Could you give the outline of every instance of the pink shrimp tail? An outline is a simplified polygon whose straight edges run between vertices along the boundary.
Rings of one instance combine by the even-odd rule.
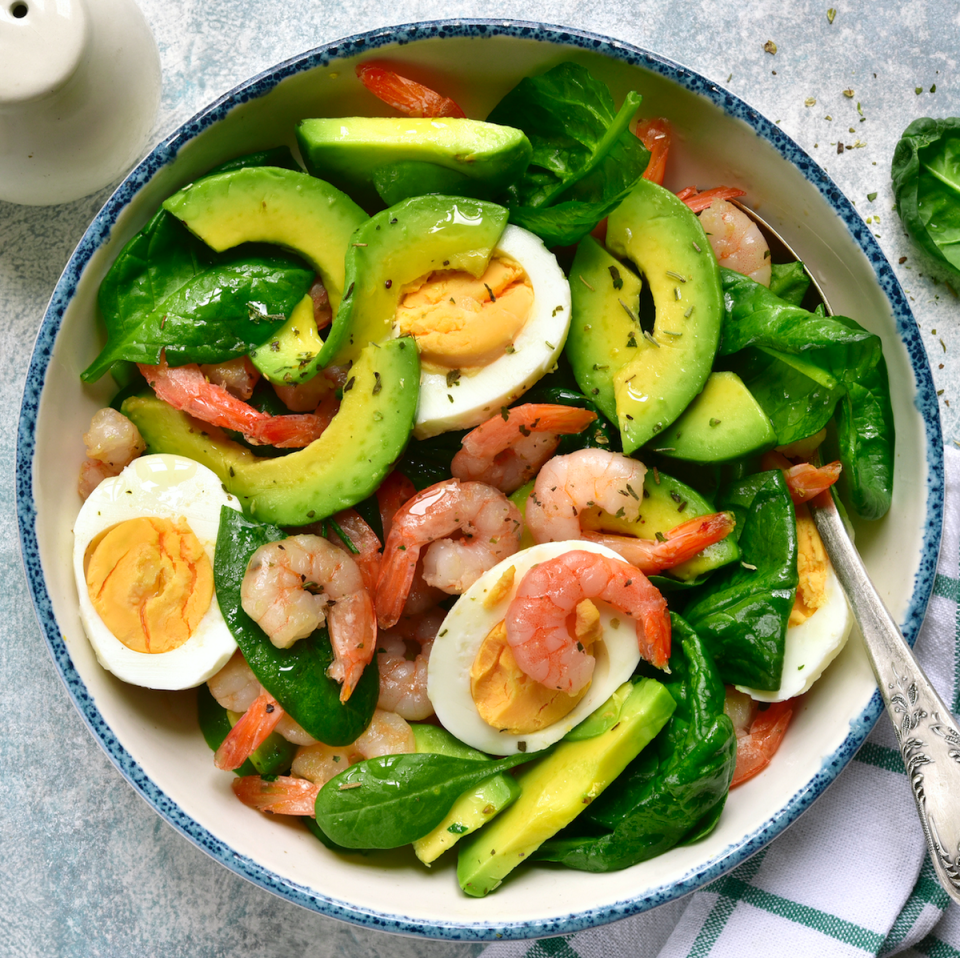
[[[274,729],[284,714],[282,709],[272,695],[263,691],[231,730],[216,752],[214,761],[217,768],[224,770],[236,770],[262,744]]]
[[[328,423],[323,417],[307,414],[273,417],[261,412],[234,396],[225,388],[208,381],[197,364],[169,367],[163,354],[159,362],[156,366],[138,363],[139,369],[158,397],[173,407],[212,425],[242,433],[247,440],[256,444],[267,444],[288,448],[299,448],[310,444],[322,433]]]
[[[736,787],[763,771],[779,748],[799,699],[793,699],[774,703],[763,711],[759,711],[750,726],[748,733],[738,737],[735,770],[730,788]]]
[[[369,593],[365,590],[336,600],[331,606],[328,616],[329,633],[334,654],[334,661],[328,670],[328,675],[341,684],[340,701],[345,702],[350,698],[366,667],[372,659],[376,648],[377,624],[373,601]]]
[[[390,473],[378,488],[376,492],[382,523],[384,539],[388,537],[396,514],[403,505],[416,495],[416,488],[411,480],[402,473],[395,471]]]
[[[232,788],[236,796],[244,805],[266,813],[314,817],[316,799],[321,786],[306,779],[287,776],[278,776],[274,781],[268,781],[257,775],[238,777],[232,783]]]
[[[353,552],[340,538],[339,534],[334,529],[327,538],[337,547],[351,554],[359,569],[366,589],[371,594],[375,593],[381,565],[381,543],[375,532],[355,510],[348,509],[336,514],[332,519],[348,539],[357,552]]]
[[[653,575],[681,564],[691,559],[709,546],[725,538],[735,527],[735,519],[732,513],[723,512],[692,518],[667,532],[663,541],[597,532],[583,531],[583,538],[611,548],[646,575]]]
[[[742,189],[722,186],[703,191],[699,191],[696,187],[691,186],[683,189],[676,194],[694,213],[698,213],[712,205],[715,201],[734,199],[747,194]]]
[[[761,465],[764,469],[782,469],[792,500],[796,504],[804,504],[828,489],[838,480],[842,470],[841,462],[835,461],[820,467],[815,466],[811,463],[803,462],[793,465],[787,457],[776,451],[771,451],[762,456]]]

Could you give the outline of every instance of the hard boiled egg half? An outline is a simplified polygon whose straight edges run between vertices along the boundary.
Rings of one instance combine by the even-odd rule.
[[[499,239],[486,271],[480,278],[458,270],[439,270],[410,284],[399,301],[394,326],[395,335],[413,335],[419,345],[422,367],[419,405],[414,433],[421,440],[450,430],[474,427],[516,400],[553,367],[562,350],[570,323],[570,291],[568,282],[554,257],[535,234],[509,224]]]
[[[502,625],[509,605],[527,571],[537,564],[573,550],[592,551],[622,562],[617,554],[603,546],[581,540],[539,544],[511,556],[483,575],[458,600],[444,620],[431,651],[428,670],[428,695],[440,721],[451,734],[472,747],[491,754],[506,755],[521,751],[536,751],[556,742],[598,708],[632,675],[640,659],[634,620],[601,601],[578,612],[575,641],[583,640],[596,660],[593,678],[579,699],[542,686],[518,670],[508,647],[504,655],[505,635]]]
[[[799,581],[796,600],[787,627],[781,686],[777,691],[767,691],[738,686],[739,690],[759,701],[770,702],[784,701],[802,694],[808,690],[843,648],[852,629],[853,619],[843,592],[809,512],[804,505],[797,508],[798,561]]]
[[[81,621],[101,665],[125,682],[155,689],[183,689],[199,686],[223,667],[237,647],[220,611],[213,586],[213,562],[222,505],[239,510],[238,500],[224,491],[218,477],[206,467],[177,455],[148,455],[133,461],[119,476],[102,481],[85,502],[74,525],[74,562]]]

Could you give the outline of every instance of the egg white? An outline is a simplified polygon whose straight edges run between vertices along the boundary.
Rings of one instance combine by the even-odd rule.
[[[634,621],[605,603],[597,601],[602,628],[602,640],[594,648],[596,664],[591,684],[584,696],[572,711],[549,727],[532,733],[514,734],[500,731],[487,724],[476,709],[470,690],[470,670],[482,642],[493,628],[504,619],[509,605],[527,571],[536,564],[573,550],[592,551],[620,561],[615,552],[599,544],[580,540],[539,544],[511,556],[486,573],[460,597],[443,622],[430,654],[428,673],[428,695],[441,723],[449,732],[468,745],[490,754],[505,755],[522,750],[534,752],[556,742],[603,704],[623,682],[632,675],[640,659]],[[513,589],[490,609],[484,607],[484,600],[511,565],[516,569]]]
[[[423,371],[421,375],[420,396],[414,436],[419,439],[428,438],[450,430],[471,428],[483,422],[517,399],[553,367],[562,351],[569,327],[571,313],[569,284],[553,255],[537,236],[519,227],[508,225],[498,241],[495,252],[510,257],[523,267],[533,287],[534,301],[529,318],[513,344],[514,351],[499,358],[477,372],[462,375],[456,385],[448,385],[446,374]]]
[[[220,479],[206,467],[179,455],[146,455],[129,464],[119,476],[102,481],[83,505],[74,525],[74,564],[81,622],[101,665],[125,682],[148,688],[170,690],[191,688],[202,684],[224,666],[237,647],[221,613],[215,595],[193,634],[180,647],[164,653],[141,653],[128,648],[110,632],[89,598],[84,569],[84,555],[91,540],[123,521],[140,517],[185,518],[213,565],[221,505],[240,510],[237,499],[224,491]]]
[[[825,603],[804,622],[787,628],[781,687],[774,692],[736,686],[757,701],[776,702],[790,699],[807,691],[844,647],[853,625],[853,619],[844,594],[832,566],[828,566],[825,587]]]

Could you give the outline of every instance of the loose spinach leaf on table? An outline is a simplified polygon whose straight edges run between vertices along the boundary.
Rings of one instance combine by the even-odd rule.
[[[532,857],[557,862],[573,868],[596,872],[617,870],[657,856],[678,843],[692,841],[707,834],[716,823],[725,802],[735,764],[736,739],[731,721],[723,712],[725,690],[712,659],[694,630],[680,617],[673,614],[673,645],[669,676],[658,675],[678,705],[675,712],[657,738],[575,822],[545,844]]]
[[[242,608],[239,590],[250,558],[259,546],[287,537],[279,527],[254,522],[226,506],[222,509],[214,565],[214,575],[217,599],[226,622],[247,662],[259,681],[309,734],[329,745],[346,745],[355,741],[368,725],[375,709],[379,693],[379,675],[375,656],[364,672],[347,703],[339,702],[340,684],[326,674],[334,657],[325,628],[285,649],[275,648],[266,635]]]
[[[895,434],[888,378],[880,340],[847,317],[811,312],[785,302],[769,290],[745,276],[721,268],[725,311],[719,354],[729,357],[748,347],[761,347],[828,389],[837,391],[839,451],[852,506],[857,514],[866,519],[880,518],[889,509],[893,487],[893,453]],[[783,425],[792,415],[791,410],[775,407],[769,390],[764,411]],[[800,396],[807,388],[811,396],[815,390],[792,376],[792,387]],[[819,392],[820,413],[830,402],[830,394]],[[786,396],[781,406],[790,401]]]
[[[894,151],[891,171],[897,211],[908,233],[929,257],[942,277],[953,283],[960,283],[960,117],[940,119],[921,118],[912,122],[903,133]]]
[[[796,523],[794,509],[783,474],[778,470],[758,473],[721,488],[716,508],[735,512],[741,563],[720,569],[708,583],[693,592],[683,614],[714,657],[724,682],[772,691],[780,688],[786,628],[798,584]]]
[[[346,848],[393,848],[408,844],[430,833],[443,819],[459,796],[486,779],[520,764],[542,757],[548,750],[535,753],[522,753],[491,762],[431,753],[388,755],[367,760],[352,766],[326,784],[318,794],[315,807],[317,824],[331,840]]]
[[[575,63],[563,63],[539,77],[525,78],[501,100],[488,117],[488,121],[518,128],[527,135],[533,148],[532,160],[523,177],[507,191],[512,221],[538,234],[548,246],[574,244],[614,208],[644,173],[650,154],[628,127],[642,99],[631,90],[618,111],[608,88]]]

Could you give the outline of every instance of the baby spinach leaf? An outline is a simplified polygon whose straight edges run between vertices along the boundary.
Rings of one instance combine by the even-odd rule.
[[[642,99],[631,90],[618,111],[608,88],[579,64],[562,63],[541,76],[525,78],[494,108],[487,120],[521,129],[528,137],[534,150],[526,173],[507,191],[512,221],[540,235],[548,246],[574,244],[615,207],[645,171],[650,154],[628,127]]]
[[[259,681],[309,734],[330,746],[347,745],[356,740],[370,722],[379,697],[379,678],[376,656],[367,667],[348,701],[340,703],[340,684],[326,674],[334,657],[325,628],[283,650],[274,647],[267,636],[242,608],[240,588],[250,558],[259,546],[287,537],[279,527],[255,523],[229,507],[223,507],[215,555],[214,574],[217,599],[226,622],[247,662]]]
[[[108,343],[94,362],[80,377],[86,382],[95,381],[118,360],[157,364],[163,349],[171,365],[218,362],[244,354],[273,335],[308,290],[313,280],[313,272],[283,259],[250,259],[205,269],[186,280],[147,314],[134,313],[107,319]]]
[[[315,807],[317,824],[331,840],[346,848],[393,848],[410,843],[430,833],[443,819],[460,796],[489,777],[546,754],[546,750],[536,753],[520,753],[498,761],[488,762],[431,753],[417,753],[382,756],[364,761],[352,766],[326,784],[318,794]]]
[[[941,275],[950,282],[960,282],[960,117],[940,119],[921,118],[912,122],[903,133],[894,151],[891,170],[896,208],[907,232],[932,261]]]
[[[822,419],[835,393],[839,453],[851,504],[858,515],[870,519],[880,518],[889,509],[893,487],[893,452],[895,435],[887,372],[879,337],[864,330],[854,320],[841,316],[826,316],[819,310],[810,312],[785,302],[768,290],[743,275],[721,268],[725,313],[719,353],[728,356],[748,347],[760,347],[824,387],[828,392],[817,390],[791,374],[790,386],[800,401],[806,388],[810,402],[811,425]],[[765,396],[778,420],[785,433],[791,414],[783,402],[774,407],[769,389]],[[799,419],[792,424],[792,429],[800,429]],[[778,433],[780,443],[788,441]],[[759,384],[762,395],[766,385]]]
[[[780,688],[787,620],[793,605],[798,582],[796,524],[793,506],[782,471],[761,472],[723,487],[717,498],[717,509],[733,509],[737,520],[736,532],[741,553],[741,563],[719,570],[702,590],[694,593],[683,614],[716,660],[723,682],[772,691]]]
[[[771,265],[771,278],[769,288],[777,296],[792,305],[800,306],[810,285],[811,281],[802,263],[798,261],[793,261],[788,263]]]
[[[668,678],[658,674],[677,704],[674,714],[651,746],[643,751],[599,798],[567,828],[543,845],[533,857],[592,872],[615,871],[656,856],[677,844],[705,836],[714,825],[724,804],[735,765],[736,739],[730,719],[723,712],[724,688],[712,659],[694,630],[675,613],[672,617],[674,639]]]

